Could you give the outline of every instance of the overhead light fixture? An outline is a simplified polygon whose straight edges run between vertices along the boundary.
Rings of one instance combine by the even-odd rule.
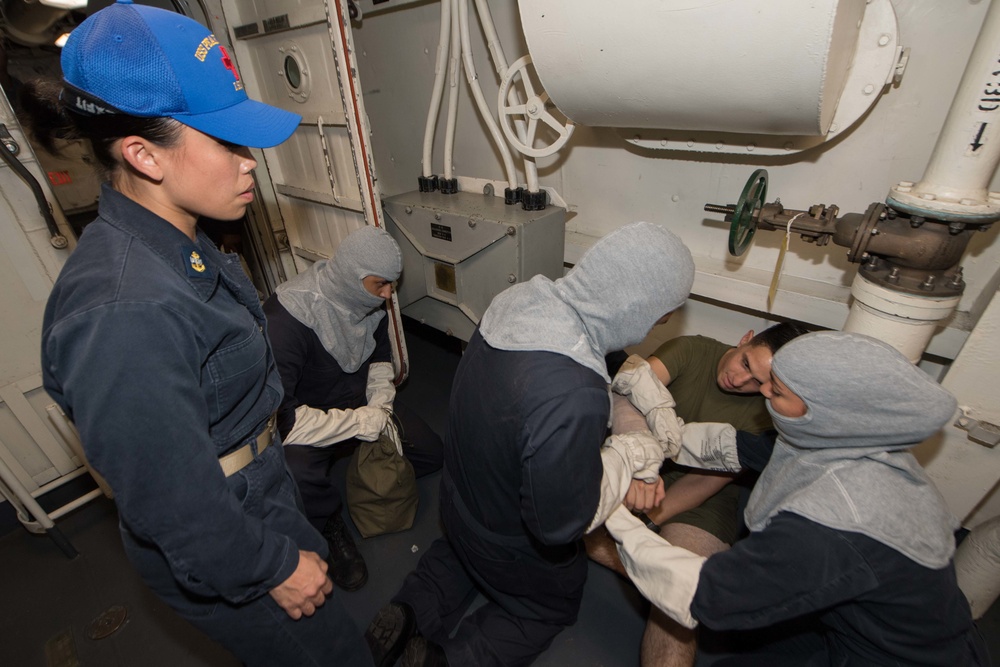
[[[39,4],[59,9],[68,10],[78,10],[86,7],[88,3],[88,0],[38,0]]]

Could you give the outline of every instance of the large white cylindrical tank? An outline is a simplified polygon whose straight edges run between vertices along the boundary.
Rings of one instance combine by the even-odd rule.
[[[621,4],[595,0],[522,0],[519,4],[522,25],[534,67],[553,103],[570,119],[584,125],[636,128],[662,128],[790,135],[825,135],[829,130],[849,70],[867,0],[630,0]]]

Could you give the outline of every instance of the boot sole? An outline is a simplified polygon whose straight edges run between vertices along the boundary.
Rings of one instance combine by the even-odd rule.
[[[395,642],[385,654],[380,661],[376,661],[376,667],[392,667],[402,656],[405,650],[407,644],[416,632],[416,620],[412,614],[404,614],[403,623],[403,627]],[[371,627],[365,633],[365,640],[374,656],[373,646],[376,642],[375,638],[370,634]]]

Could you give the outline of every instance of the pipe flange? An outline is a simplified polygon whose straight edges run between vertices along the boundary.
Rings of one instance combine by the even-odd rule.
[[[898,293],[916,296],[945,298],[963,295],[966,284],[963,279],[960,267],[944,270],[929,270],[901,267],[886,259],[861,265],[858,273],[870,282]]]
[[[886,205],[876,202],[869,206],[865,213],[861,223],[855,233],[848,255],[848,260],[853,263],[863,261],[867,246],[880,219],[881,221]]]
[[[918,216],[943,222],[958,222],[970,225],[988,225],[1000,219],[1000,193],[989,192],[986,199],[967,198],[950,198],[927,189],[922,189],[919,183],[903,181],[891,187],[890,192],[886,199],[886,204],[894,209],[914,216]]]
[[[856,279],[851,285],[851,294],[858,301],[868,307],[890,316],[917,321],[938,321],[948,316],[957,305],[961,294],[944,294],[914,293],[899,290],[892,286],[888,286],[869,281],[866,276],[859,273],[862,279]]]

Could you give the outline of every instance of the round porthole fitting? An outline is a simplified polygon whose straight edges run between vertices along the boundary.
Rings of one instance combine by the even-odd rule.
[[[282,78],[288,91],[289,96],[300,103],[305,101],[309,98],[311,90],[309,71],[301,50],[296,44],[289,42],[279,48],[282,60],[279,74]]]
[[[294,91],[300,90],[301,85],[301,72],[298,64],[292,56],[286,55],[284,63],[284,71],[289,87]]]

